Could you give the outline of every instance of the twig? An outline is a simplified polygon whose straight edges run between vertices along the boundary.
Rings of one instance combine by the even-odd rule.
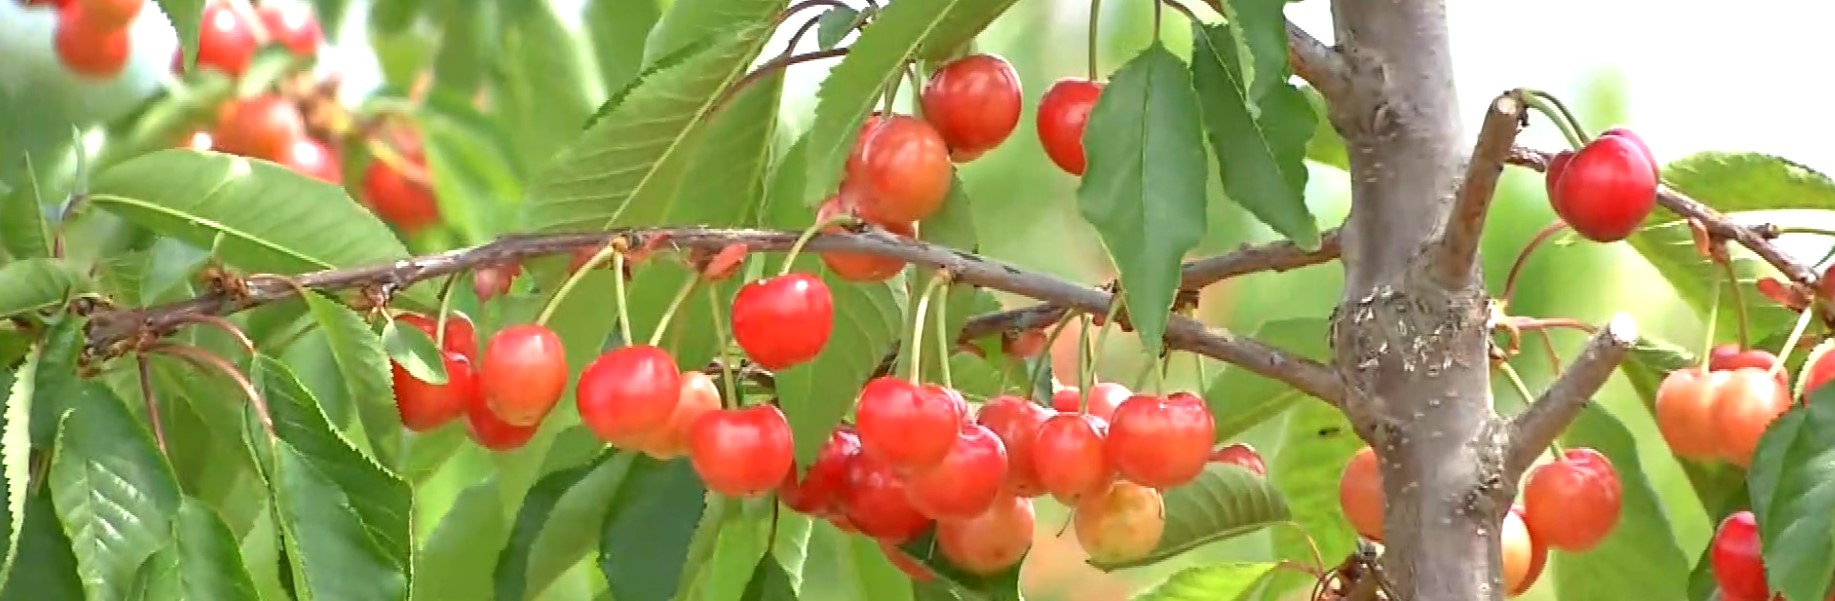
[[[169,454],[165,433],[159,413],[159,403],[150,376],[150,369],[146,355],[140,354],[135,357],[138,377],[149,422],[158,448],[162,454]]]
[[[1526,409],[1511,420],[1509,428],[1510,445],[1506,459],[1506,474],[1521,474],[1559,435],[1612,374],[1638,339],[1635,322],[1629,315],[1619,313],[1606,323],[1590,340],[1580,356]]]
[[[1327,46],[1289,20],[1286,25],[1290,64],[1294,73],[1314,86],[1328,101],[1341,96],[1349,85],[1350,69],[1342,54],[1334,48]]]
[[[1437,262],[1442,283],[1468,283],[1476,274],[1474,266],[1488,213],[1504,163],[1526,116],[1521,90],[1510,90],[1497,97],[1488,111],[1473,150],[1448,223],[1438,246],[1442,260]]]

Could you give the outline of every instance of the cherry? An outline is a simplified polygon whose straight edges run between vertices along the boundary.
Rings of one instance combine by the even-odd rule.
[[[1654,406],[1654,414],[1659,430],[1673,453],[1682,458],[1700,460],[1715,459],[1718,454],[1717,428],[1714,422],[1715,405],[1717,393],[1731,372],[1709,372],[1693,367],[1674,370],[1667,375],[1657,390]]]
[[[947,403],[956,415],[958,424],[970,423],[972,416],[965,398],[959,391],[936,384],[925,384],[919,387],[926,394],[942,397],[943,401]]]
[[[87,15],[88,19],[92,21],[99,27],[109,29],[124,29],[131,24],[144,5],[147,0],[83,0],[77,3]]]
[[[711,377],[699,371],[689,371],[680,374],[681,387],[675,408],[661,428],[646,439],[640,447],[645,452],[655,458],[665,460],[680,456],[688,452],[693,425],[701,416],[722,408],[720,392]]]
[[[1000,438],[986,426],[970,423],[962,427],[949,451],[939,463],[915,473],[908,479],[907,490],[912,505],[927,516],[940,521],[962,520],[972,518],[988,510],[998,497],[1006,477],[1008,457]]]
[[[884,120],[880,111],[876,110],[864,120],[860,129],[857,133],[854,145],[851,148],[845,165],[844,174],[850,175],[864,170],[864,156],[871,135]],[[844,176],[841,188],[846,191],[851,179]],[[856,195],[843,195],[851,198]],[[859,189],[858,184],[854,188]]]
[[[731,497],[747,497],[765,493],[781,483],[785,474],[793,469],[793,447],[792,432],[782,411],[775,405],[761,404],[742,409],[712,411],[703,415],[694,423],[690,439],[689,454],[693,467],[706,483],[709,490]]]
[[[1172,488],[1189,482],[1202,472],[1214,440],[1214,425],[1211,414],[1201,399],[1187,393],[1182,397],[1164,399],[1150,395],[1136,395],[1121,403],[1114,411],[1104,448],[1105,456],[1123,478],[1138,484],[1161,490]]]
[[[1210,461],[1240,466],[1260,476],[1266,477],[1267,469],[1264,460],[1252,446],[1246,443],[1235,443],[1220,448],[1211,454]]]
[[[294,55],[302,57],[312,57],[317,55],[319,47],[323,42],[324,36],[321,25],[314,16],[309,5],[301,4],[284,5],[266,4],[257,9],[257,15],[264,25],[273,39],[288,48]]]
[[[466,405],[467,428],[468,436],[480,446],[493,451],[504,452],[520,448],[532,439],[539,429],[539,424],[526,426],[516,426],[503,421],[483,401],[482,396],[474,396],[474,401]]]
[[[932,124],[951,150],[956,161],[970,161],[1005,141],[1016,128],[1022,110],[1021,83],[1013,67],[1001,57],[985,54],[975,54],[952,61],[932,74],[922,91],[920,100],[925,120]]]
[[[1107,420],[1111,418],[1117,406],[1132,396],[1133,392],[1124,386],[1114,383],[1098,383],[1090,388],[1087,410],[1088,413]],[[1054,392],[1052,399],[1052,407],[1060,412],[1071,413],[1078,412],[1083,401],[1077,387],[1065,387]]]
[[[1719,455],[1742,468],[1748,466],[1767,427],[1791,407],[1791,396],[1787,387],[1763,369],[1747,367],[1725,372],[1726,380],[1714,391],[1712,425],[1717,433]]]
[[[294,142],[305,138],[305,126],[303,118],[295,105],[277,94],[266,94],[242,100],[229,102],[222,108],[215,129],[214,145],[223,152],[280,162],[292,153]]]
[[[1627,238],[1654,208],[1657,179],[1655,161],[1642,142],[1624,130],[1612,130],[1598,137],[1574,154],[1559,172],[1550,200],[1556,213],[1580,236],[1598,242],[1612,242]]]
[[[563,345],[558,335],[543,325],[523,324],[505,328],[492,337],[484,350],[480,378],[486,406],[502,421],[513,426],[535,426],[551,411],[566,387],[569,373]]]
[[[1754,514],[1750,511],[1742,510],[1729,515],[1720,522],[1711,543],[1710,557],[1712,570],[1717,584],[1728,599],[1765,599],[1771,593],[1763,563],[1760,538]]]
[[[963,420],[954,402],[948,395],[934,394],[912,383],[890,376],[881,376],[868,382],[859,394],[856,411],[856,426],[864,453],[879,459],[890,468],[902,473],[913,472],[936,465],[944,459],[955,443]]]
[[[805,273],[790,273],[782,276],[757,280],[743,286],[735,296],[732,312],[732,330],[736,342],[756,364],[768,370],[779,371],[811,360],[821,352],[829,339],[833,326],[833,302],[829,288],[821,279]]]
[[[88,3],[65,5],[59,9],[53,39],[54,49],[61,63],[73,73],[92,78],[108,78],[120,73],[126,65],[130,49],[128,30],[123,26],[110,24],[92,15]]]
[[[477,268],[473,274],[473,292],[483,302],[508,293],[512,286],[514,279],[520,275],[523,270],[521,264],[509,263],[510,264],[490,265]]]
[[[476,354],[478,348],[474,324],[466,314],[457,310],[448,314],[445,326],[445,338],[442,350],[455,351],[470,357]],[[436,332],[437,317],[413,313],[402,313],[395,316],[395,320],[403,324],[416,328],[435,340],[439,338]]]
[[[1565,169],[1572,159],[1575,153],[1571,150],[1561,150],[1550,158],[1545,173],[1545,189],[1552,206],[1553,200],[1556,196],[1556,184],[1565,173]]]
[[[1044,489],[1063,504],[1072,505],[1084,497],[1101,493],[1115,478],[1115,470],[1103,450],[1109,424],[1103,418],[1088,414],[1060,413],[1049,418],[1042,424],[1032,449],[1034,468]]]
[[[1165,526],[1165,511],[1160,493],[1154,489],[1123,481],[1114,481],[1102,492],[1084,497],[1075,504],[1074,527],[1077,539],[1093,561],[1107,563],[1130,561],[1144,557],[1158,545]]]
[[[298,173],[335,185],[342,185],[342,171],[339,156],[327,146],[309,137],[302,137],[294,140],[276,160],[274,161]]]
[[[1365,446],[1353,454],[1342,473],[1339,488],[1341,508],[1347,520],[1362,537],[1381,542],[1383,533],[1384,496],[1382,477],[1373,448]]]
[[[903,270],[905,263],[899,260],[861,253],[827,252],[821,254],[822,261],[836,276],[848,281],[865,283],[882,282],[889,279]],[[824,222],[852,208],[843,206],[841,197],[837,195],[824,202],[818,210],[817,222]],[[910,239],[916,236],[915,228],[910,222],[888,224],[882,227],[894,235]],[[838,233],[846,231],[842,226],[829,226],[824,232]]]
[[[861,453],[860,440],[851,427],[844,425],[832,432],[820,450],[817,457],[798,482],[794,470],[787,473],[779,487],[778,498],[784,505],[797,512],[812,515],[825,515],[840,509],[842,496],[848,483],[849,462]]]
[[[1640,150],[1643,156],[1650,157],[1649,163],[1654,177],[1660,178],[1660,170],[1648,145],[1642,138],[1624,126],[1614,126],[1602,132],[1599,136],[1613,136],[1620,137],[1634,144],[1636,148]]]
[[[1032,502],[1024,497],[1003,496],[982,513],[966,520],[939,522],[936,534],[938,549],[951,565],[973,574],[988,576],[999,573],[1019,563],[1032,546],[1036,517]]]
[[[1506,594],[1515,597],[1525,592],[1535,583],[1546,563],[1547,548],[1526,524],[1523,507],[1514,507],[1504,516],[1500,530],[1500,540],[1503,578]]]
[[[1800,370],[1799,383],[1802,392],[1801,397],[1806,400],[1818,389],[1835,377],[1835,353],[1828,352],[1835,347],[1835,342],[1825,341],[1813,349],[1809,354]]]
[[[1041,97],[1036,118],[1037,132],[1046,154],[1059,167],[1070,174],[1081,176],[1086,168],[1083,136],[1088,118],[1102,91],[1103,84],[1080,78],[1067,78],[1056,81]]]
[[[602,440],[624,449],[636,449],[665,429],[678,405],[682,390],[681,374],[673,358],[664,349],[647,345],[629,345],[603,353],[582,371],[576,390],[576,404],[581,420]]]
[[[976,422],[990,429],[1002,442],[1008,457],[1006,481],[1008,493],[1023,497],[1035,497],[1045,492],[1034,463],[1033,449],[1042,425],[1052,415],[1051,411],[1026,399],[1009,395],[1000,395],[982,405],[978,412]]]
[[[196,62],[201,67],[213,68],[232,76],[240,76],[246,69],[259,44],[252,27],[227,0],[213,0],[204,6],[200,24]]]
[[[384,161],[375,160],[368,165],[363,176],[362,187],[363,200],[383,220],[406,232],[416,232],[440,221],[441,216],[435,195],[426,183],[409,178]],[[424,174],[426,166],[424,154],[416,148],[401,151],[401,157]]]
[[[1745,367],[1769,370],[1778,363],[1778,357],[1771,352],[1761,349],[1742,350],[1737,344],[1722,344],[1711,349],[1707,367],[1711,371],[1728,371]],[[1785,386],[1789,386],[1789,374],[1783,370],[1779,370],[1776,376]]]
[[[848,172],[846,176],[863,186],[864,194],[857,199],[855,209],[867,220],[877,223],[905,223],[921,221],[940,209],[948,196],[953,173],[947,145],[937,131],[924,121],[905,115],[896,115],[882,119],[866,133],[856,169]]]
[[[466,354],[452,350],[445,350],[440,353],[447,376],[447,383],[435,385],[417,379],[398,363],[391,361],[391,375],[398,413],[404,426],[411,431],[424,432],[439,427],[465,413],[467,406],[477,402],[478,390],[471,360]]]
[[[911,505],[904,480],[893,469],[891,465],[869,454],[863,453],[848,461],[847,482],[842,495],[842,511],[847,521],[861,534],[895,544],[902,543],[920,534],[932,524],[932,520],[924,515]],[[866,439],[863,435],[861,441],[864,445]]]
[[[1619,519],[1622,502],[1622,485],[1609,459],[1594,449],[1580,447],[1566,450],[1561,459],[1530,469],[1523,486],[1524,522],[1539,544],[1561,550],[1578,553],[1592,549],[1609,534]]]
[[[1048,338],[1045,332],[1039,329],[1029,329],[1023,331],[1002,335],[1002,351],[1014,359],[1026,360],[1037,357],[1044,351]]]
[[[919,582],[929,581],[935,577],[928,570],[915,560],[909,557],[894,545],[884,540],[879,540],[877,544],[882,552],[892,564],[914,581]]]

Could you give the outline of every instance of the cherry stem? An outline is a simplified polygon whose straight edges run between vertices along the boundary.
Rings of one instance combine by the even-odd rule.
[[[620,332],[627,343],[631,340],[633,333],[628,307],[628,300],[625,284],[624,272],[625,268],[625,256],[619,247],[623,246],[622,238],[607,247],[613,250],[613,275],[615,300],[617,306]],[[582,269],[582,273],[603,258],[595,256],[588,266]]]
[[[1769,371],[1770,377],[1776,377],[1783,369],[1792,352],[1799,343],[1808,326],[1816,312],[1814,305],[1803,310],[1791,333],[1782,347],[1777,354],[1778,358]]]
[[[691,275],[678,290],[659,319],[656,327],[648,341],[648,345],[653,347],[658,345],[678,311],[688,297],[700,282],[700,278]]]
[[[723,403],[723,408],[731,408],[739,402],[735,387],[730,346],[729,333],[722,315],[722,302],[715,287],[707,287],[707,294],[710,310],[710,316],[715,324],[717,344],[719,348],[723,387],[726,396]]]
[[[1290,529],[1304,541],[1311,553],[1316,569],[1307,572],[1319,577],[1326,568],[1326,564],[1316,542],[1302,525],[1292,520],[1276,522],[1276,525],[1285,527]]]
[[[1150,379],[1154,373],[1155,362],[1150,361],[1142,366],[1142,368],[1132,381],[1133,390],[1145,390],[1150,383]]]
[[[445,349],[446,328],[451,308],[451,298],[455,288],[454,284],[460,274],[455,273],[447,278],[442,285],[440,292],[440,301],[436,315],[435,334],[436,349]]]
[[[1045,376],[1051,371],[1053,349],[1058,338],[1074,320],[1073,314],[1066,312],[1058,321],[1046,338],[1046,342],[1039,358],[1037,366],[1029,379],[1032,384],[1025,394],[1029,398],[1043,385]],[[1048,404],[1049,399],[1044,399]]]
[[[919,299],[914,314],[910,339],[911,348],[909,356],[908,377],[909,381],[915,384],[921,383],[921,369],[923,328],[933,293],[945,280],[940,276],[932,279],[926,286]]]
[[[625,245],[622,238],[617,238],[600,249],[585,263],[571,273],[545,305],[535,321],[536,325],[545,325],[563,301],[589,272],[603,264],[608,257],[615,257],[617,292],[616,298],[620,312],[622,332],[628,341],[630,336],[629,321],[625,311],[625,297],[622,284],[622,247]]]
[[[1535,399],[1533,394],[1529,390],[1527,386],[1520,376],[1508,362],[1501,362],[1500,368],[1506,376],[1514,389],[1523,399],[1526,406],[1534,403]]]
[[[1090,0],[1087,33],[1087,76],[1090,81],[1095,81],[1099,73],[1098,57],[1099,53],[1099,29],[1101,9],[1101,0]]]
[[[1552,334],[1546,329],[1533,330],[1540,335],[1544,342],[1544,348],[1550,362],[1551,367],[1551,371],[1558,373],[1563,367],[1564,362],[1556,349]]]
[[[1506,307],[1513,296],[1516,285],[1529,257],[1542,245],[1556,234],[1566,229],[1568,224],[1563,220],[1558,219],[1537,232],[1526,244],[1517,256],[1508,274],[1501,299]]]
[[[1779,235],[1792,234],[1804,234],[1817,235],[1827,237],[1835,237],[1835,230],[1819,228],[1794,226],[1788,227],[1779,227],[1776,231]]]
[[[939,351],[939,375],[944,386],[950,388],[954,388],[950,362],[953,340],[948,328],[947,320],[948,292],[951,275],[940,269],[930,284],[931,291],[927,293],[943,298],[936,307],[935,334]]]
[[[1546,92],[1533,89],[1523,89],[1522,97],[1529,107],[1542,113],[1554,123],[1574,149],[1583,148],[1588,141],[1584,128],[1573,114],[1560,99]]]
[[[1747,349],[1750,343],[1749,334],[1748,315],[1743,300],[1743,292],[1740,287],[1740,283],[1731,258],[1723,252],[1717,255],[1717,262],[1721,268],[1726,284],[1730,290],[1737,317],[1738,335],[1738,340],[1741,349]]]
[[[847,55],[849,48],[832,48],[800,54],[786,54],[760,65],[722,92],[720,99],[716,101],[707,114],[714,115],[743,90],[765,77],[797,64]]]
[[[271,439],[276,436],[272,419],[265,400],[245,375],[224,359],[201,349],[169,343],[158,343],[146,347],[146,351],[166,354],[177,357],[190,363],[194,366],[207,371],[213,369],[232,380],[248,398],[256,412],[258,419]]]
[[[235,325],[222,317],[211,315],[196,314],[183,316],[177,319],[177,323],[204,325],[211,326],[222,331],[233,339],[243,350],[251,355],[257,353],[253,343],[243,331]]]
[[[1078,358],[1079,414],[1087,413],[1087,401],[1089,390],[1093,384],[1093,359],[1090,344],[1090,331],[1091,317],[1085,314],[1080,321],[1080,334]]]
[[[888,83],[882,97],[882,114],[888,117],[893,116],[897,94],[899,90],[901,79],[894,76]]]
[[[1170,8],[1179,13],[1191,22],[1196,23],[1200,22],[1195,13],[1189,8],[1180,3],[1175,0],[1161,0],[1160,5],[1166,8]],[[1156,12],[1156,22],[1158,17]]]
[[[1572,329],[1588,333],[1596,333],[1598,328],[1590,324],[1571,318],[1526,318],[1518,317],[1512,319],[1512,325],[1521,331],[1537,331],[1558,328]]]
[[[157,445],[162,455],[168,454],[168,450],[165,433],[158,410],[158,401],[151,380],[148,360],[144,354],[138,354],[136,360],[139,383],[142,391],[149,422]]]
[[[1715,344],[1719,307],[1722,287],[1716,286],[1711,297],[1711,302],[1706,322],[1706,336],[1701,353],[1700,358],[1704,371],[1705,370]]]
[[[922,86],[919,80],[917,64],[909,61],[906,65],[905,76],[910,87],[911,92],[914,96],[911,105],[911,112],[915,117],[923,118],[923,109],[921,99]]]
[[[813,224],[802,232],[787,253],[777,275],[781,277],[790,273],[794,265],[795,260],[809,241],[819,232],[829,227],[849,224],[855,222],[858,218],[843,214]]]

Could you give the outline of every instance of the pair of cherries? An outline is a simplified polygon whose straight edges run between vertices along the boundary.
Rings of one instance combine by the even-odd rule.
[[[526,444],[536,432],[539,421],[518,423],[502,417],[490,399],[493,391],[518,388],[519,378],[528,375],[536,386],[549,385],[553,380],[552,368],[521,375],[514,370],[521,365],[505,360],[511,345],[500,345],[500,341],[518,343],[516,352],[538,354],[559,351],[559,338],[511,329],[509,337],[500,332],[485,351],[484,364],[497,363],[496,368],[481,368],[477,355],[478,344],[473,322],[462,313],[454,312],[447,317],[440,356],[447,375],[446,383],[433,384],[417,379],[398,363],[392,363],[391,369],[398,414],[407,429],[418,432],[430,431],[464,415],[470,437],[479,445],[495,451],[511,450]],[[436,320],[424,315],[404,313],[394,317],[399,324],[413,327],[439,340]],[[561,386],[566,383],[564,356],[559,362]]]
[[[1674,454],[1687,459],[1729,462],[1742,467],[1749,465],[1762,435],[1772,422],[1788,410],[1792,402],[1788,384],[1788,374],[1781,368],[1772,373],[1779,359],[1771,353],[1761,350],[1742,350],[1736,345],[1720,345],[1713,349],[1704,368],[1691,367],[1672,371],[1665,377],[1656,394],[1654,413],[1660,431]]]

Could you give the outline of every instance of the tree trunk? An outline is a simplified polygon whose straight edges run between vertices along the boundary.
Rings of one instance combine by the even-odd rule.
[[[1351,71],[1346,93],[1332,101],[1331,120],[1347,142],[1354,201],[1344,230],[1345,293],[1333,318],[1335,362],[1352,393],[1346,407],[1359,433],[1378,452],[1386,494],[1384,572],[1397,598],[1410,601],[1467,601],[1503,599],[1499,568],[1498,525],[1515,490],[1503,475],[1504,429],[1493,411],[1489,389],[1488,298],[1481,277],[1446,278],[1432,263],[1444,259],[1426,249],[1440,236],[1459,184],[1469,146],[1461,130],[1443,0],[1334,0],[1337,39]]]

